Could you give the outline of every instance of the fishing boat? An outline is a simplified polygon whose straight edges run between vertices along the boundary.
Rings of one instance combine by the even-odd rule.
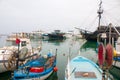
[[[112,65],[113,57],[113,49],[111,45],[112,44],[107,44],[105,48],[103,44],[104,43],[100,43],[98,49],[98,60],[99,66],[94,62],[89,59],[79,55],[74,58],[70,60],[70,56],[68,56],[68,62],[67,66],[65,70],[65,80],[111,80],[112,77],[111,76],[108,72],[108,71]]]
[[[67,64],[67,66],[65,72],[65,80],[112,80],[110,78],[106,79],[103,79],[103,71],[97,64],[90,60],[82,56],[78,56],[74,58]]]
[[[52,73],[53,71],[57,71],[56,62],[56,55],[57,57],[56,53],[55,55],[49,52],[47,55],[42,55],[44,56],[40,55],[38,55],[40,56],[36,59],[31,60],[26,63],[25,64],[18,67],[19,68],[15,70],[14,73],[12,80],[44,80],[49,77]]]
[[[102,8],[102,0],[100,0],[99,8],[97,12],[98,16],[98,26],[96,30],[92,32],[87,30],[79,29],[82,35],[84,36],[82,37],[89,41],[97,41],[98,36],[99,35],[97,34],[102,35],[102,33],[105,33],[106,34],[106,38],[108,41],[109,35],[109,25],[102,25],[101,23],[102,15],[104,11]],[[120,31],[120,26],[112,26],[111,28],[112,34],[111,32],[111,37],[113,37],[115,41],[117,40],[119,36],[118,31],[119,33]],[[118,32],[115,31],[117,30]],[[105,21],[104,20],[104,22],[105,22]],[[115,28],[116,28],[116,29],[115,30]]]
[[[115,66],[119,68],[120,68],[120,36],[116,42],[115,47],[115,48],[113,52],[114,52],[114,54],[113,57],[114,55],[113,62],[113,66]]]
[[[66,32],[64,36],[66,37],[66,39],[72,38],[73,34],[73,30],[69,30],[71,31]]]
[[[41,30],[36,30],[38,31],[33,31],[30,33],[29,34],[30,39],[42,39],[42,34],[45,33]]]
[[[52,40],[60,40],[65,39],[65,35],[64,37],[65,33],[61,32],[59,31],[61,30],[54,30],[54,32],[45,34],[43,34],[43,39]]]
[[[65,80],[102,80],[102,70],[92,61],[86,58],[81,56],[78,56],[74,58],[69,62],[65,71]]]
[[[14,35],[14,37],[12,36],[6,39],[6,45],[4,47],[0,48],[0,67],[1,65],[0,69],[0,73],[11,70],[14,70],[15,69],[16,59],[16,55],[17,57],[16,53],[18,53],[18,44],[15,43],[19,43],[19,55],[18,55],[20,60],[24,59],[23,58],[31,55],[34,54],[33,48],[32,48],[30,39],[23,37],[17,37],[17,39]],[[38,51],[40,51],[41,48],[40,47]],[[21,61],[21,63],[25,62],[23,61],[25,60]]]

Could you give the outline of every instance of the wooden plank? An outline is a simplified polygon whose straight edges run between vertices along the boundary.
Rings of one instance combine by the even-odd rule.
[[[74,73],[76,79],[77,78],[96,78],[96,76],[94,72],[78,72],[80,71]]]

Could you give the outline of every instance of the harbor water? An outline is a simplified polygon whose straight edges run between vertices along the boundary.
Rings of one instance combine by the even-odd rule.
[[[42,43],[42,49],[40,53],[42,55],[46,54],[50,51],[53,51],[51,52],[55,53],[57,48],[57,63],[58,71],[53,73],[47,80],[64,80],[65,73],[65,69],[67,64],[67,58],[70,53],[70,57],[71,59],[78,55],[78,53],[82,56],[86,57],[91,60],[95,62],[96,64],[97,62],[97,46],[96,42],[84,42],[86,41],[82,39],[78,39],[70,38],[72,39],[61,40],[53,41],[37,40],[31,40],[32,44],[33,47],[37,47],[38,46]],[[0,80],[10,80],[11,78],[11,73],[13,72],[6,72],[4,73],[0,73]],[[5,44],[5,37],[1,37],[0,40],[0,47],[3,47]],[[114,80],[120,80],[120,78],[116,77],[114,77]]]

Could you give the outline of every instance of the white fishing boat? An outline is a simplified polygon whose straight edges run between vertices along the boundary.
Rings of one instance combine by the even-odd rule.
[[[73,30],[66,32],[64,36],[66,37],[66,39],[72,38],[73,34]]]
[[[73,31],[74,38],[78,39],[82,39],[83,37],[81,33],[78,28],[75,28],[74,33]]]
[[[15,68],[16,58],[17,55],[15,54],[19,52],[19,54],[20,55],[18,55],[20,60],[22,60],[24,57],[29,56],[33,54],[33,50],[31,44],[30,39],[23,37],[18,38],[14,37],[10,37],[6,39],[6,45],[4,47],[0,48],[0,73],[10,70],[13,70]],[[18,44],[15,43],[19,42],[19,51],[18,50]],[[21,65],[22,63],[22,62],[25,60],[21,61]]]
[[[36,31],[31,31],[33,32],[29,33],[30,35],[30,39],[42,39],[42,35],[44,32],[45,31],[38,30]]]

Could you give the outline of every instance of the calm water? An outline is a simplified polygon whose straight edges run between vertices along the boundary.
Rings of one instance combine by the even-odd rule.
[[[84,44],[83,45],[84,41],[85,40],[78,39],[80,40],[68,39],[67,40],[57,41],[44,41],[36,40],[32,40],[32,46],[35,47],[39,46],[40,43],[42,43],[42,49],[41,54],[46,54],[51,50],[54,54],[57,48],[57,63],[58,71],[57,73],[53,73],[47,80],[64,80],[65,70],[65,68],[67,64],[67,57],[70,51],[71,58],[72,58],[78,55],[80,49],[80,52],[81,56],[84,56],[94,61],[95,62],[97,62],[97,44],[94,42],[87,42]],[[11,76],[10,75],[11,72],[8,72],[0,74],[0,80],[6,80],[10,79]],[[4,46],[2,45],[5,44],[4,40],[5,38],[3,37],[1,38],[0,39],[0,47]],[[116,80],[118,80],[117,78]]]

